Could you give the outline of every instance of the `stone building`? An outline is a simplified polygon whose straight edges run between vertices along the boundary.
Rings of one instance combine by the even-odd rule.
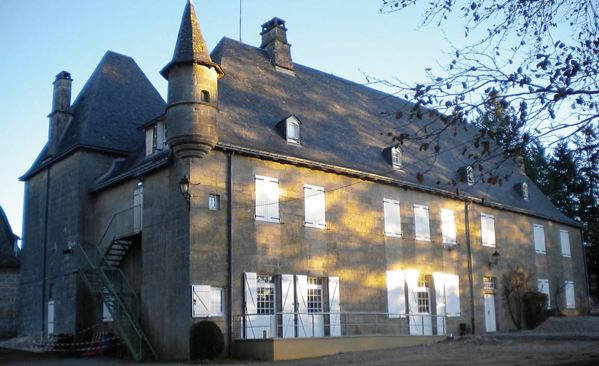
[[[17,335],[19,304],[19,266],[20,268],[18,242],[20,238],[14,234],[3,209],[0,205],[0,339]]]
[[[476,133],[470,125],[442,139],[435,168],[419,180],[416,175],[431,158],[411,146],[395,146],[386,133],[397,130],[396,112],[409,113],[412,103],[293,62],[284,20],[275,18],[261,26],[262,44],[256,48],[224,37],[209,55],[191,1],[185,7],[172,61],[160,72],[168,81],[168,99],[165,103],[132,58],[108,51],[72,104],[70,74],[63,71],[55,77],[48,143],[22,179],[26,183],[21,334],[73,333],[94,325],[117,331],[135,358],[153,354],[162,359],[188,359],[190,351],[190,329],[205,319],[217,325],[232,348],[248,339],[342,338],[349,335],[444,335],[466,329],[478,332],[512,329],[500,288],[500,276],[516,266],[534,275],[531,286],[549,294],[549,307],[574,314],[585,309],[587,294],[580,226],[560,213],[511,160],[498,167],[507,180],[501,185],[484,184],[460,149]],[[404,127],[413,130],[441,123],[433,114]],[[436,183],[456,177],[457,186]]]

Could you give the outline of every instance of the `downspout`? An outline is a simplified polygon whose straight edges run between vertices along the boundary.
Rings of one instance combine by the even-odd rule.
[[[227,188],[226,186],[227,193],[227,278],[228,304],[226,314],[228,342],[228,355],[231,356],[231,350],[233,338],[233,333],[232,328],[233,324],[232,317],[232,293],[233,295],[232,286],[232,158],[233,152],[227,152]]]
[[[46,294],[46,279],[47,257],[47,247],[49,231],[48,227],[49,207],[50,176],[50,165],[46,170],[46,183],[45,196],[44,229],[45,230],[43,244],[42,272],[42,295],[41,299],[42,321],[41,327],[42,331],[42,338],[46,333],[46,300],[45,302]]]
[[[473,279],[472,258],[472,254],[470,233],[469,210],[469,206],[470,202],[466,200],[465,203],[465,229],[468,259],[468,276],[469,280],[470,302],[471,326],[472,334],[475,334],[475,327],[474,304],[474,298]]]
[[[580,229],[580,233],[582,252],[584,268],[584,273],[586,284],[585,288],[586,290],[586,297],[585,302],[587,310],[587,315],[590,311],[590,290],[589,283],[588,268],[587,259],[586,248],[584,238],[584,234],[582,229]]]

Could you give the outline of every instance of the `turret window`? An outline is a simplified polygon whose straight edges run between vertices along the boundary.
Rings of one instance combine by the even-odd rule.
[[[210,93],[206,90],[202,90],[201,93],[201,101],[204,102],[209,103],[210,101]]]

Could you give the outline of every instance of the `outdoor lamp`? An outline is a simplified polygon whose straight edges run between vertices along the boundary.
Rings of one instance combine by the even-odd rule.
[[[492,252],[490,259],[489,260],[489,266],[496,265],[497,265],[500,255],[500,254],[496,249],[493,254]]]

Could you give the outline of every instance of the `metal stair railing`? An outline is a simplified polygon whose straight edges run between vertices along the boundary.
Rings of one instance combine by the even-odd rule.
[[[112,217],[97,246],[102,257],[108,253],[115,240],[140,233],[142,228],[141,213],[142,205],[137,205],[116,213]]]
[[[98,260],[92,260],[84,248],[80,245],[76,245],[74,249],[75,256],[79,270],[79,274],[92,294],[100,296],[105,304],[109,304],[108,308],[118,332],[134,359],[139,362],[146,354],[157,360],[158,358],[156,353],[143,331],[139,322],[140,316],[140,303],[139,298],[124,274],[120,269],[110,266],[106,261],[101,252],[97,253]]]

